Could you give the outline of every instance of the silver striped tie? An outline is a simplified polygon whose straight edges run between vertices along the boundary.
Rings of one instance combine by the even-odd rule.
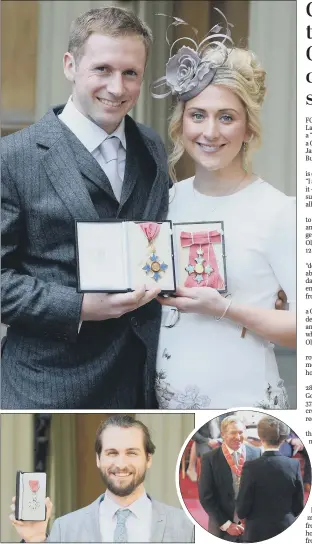
[[[126,525],[126,521],[129,516],[132,512],[128,509],[120,509],[116,511],[117,524],[114,533],[114,542],[123,543],[127,543],[128,541],[128,537]]]

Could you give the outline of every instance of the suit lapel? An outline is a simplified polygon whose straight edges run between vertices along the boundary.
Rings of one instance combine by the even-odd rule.
[[[152,525],[151,538],[151,542],[163,542],[165,530],[166,522],[166,515],[159,502],[152,500]]]
[[[98,220],[99,218],[84,182],[81,173],[103,190],[112,198],[116,200],[109,181],[107,177],[97,162],[83,145],[57,117],[62,110],[63,106],[58,106],[50,111],[36,124],[36,139],[39,146],[44,147],[42,162],[44,168],[55,189],[75,219],[79,220]],[[151,182],[148,199],[143,215],[147,219],[155,217],[155,203],[159,198],[159,191],[163,189],[163,185],[160,181],[166,178],[167,174],[162,166],[164,160],[160,156],[155,142],[144,134],[130,117],[126,115],[126,122],[125,126],[127,142],[127,147],[125,175],[118,214],[131,195],[136,185],[140,172],[138,158],[140,151],[140,144],[146,147],[156,165],[156,176]]]
[[[138,145],[136,145],[138,138],[138,130],[136,125],[134,121],[128,116],[126,116],[125,121],[125,132],[127,149],[126,152],[126,158],[125,171],[120,202],[118,213],[120,212],[122,208],[130,197],[133,191],[137,181],[139,174],[139,166],[136,158],[139,151]]]
[[[150,190],[148,200],[145,209],[144,213],[144,217],[148,219],[155,217],[155,204],[159,199],[159,192],[163,190],[164,180],[167,180],[168,176],[168,172],[164,168],[164,159],[160,155],[157,147],[154,141],[151,139],[143,136],[145,144],[149,152],[153,158],[156,165],[156,175],[153,183]],[[169,187],[168,189],[168,202],[169,200]]]
[[[125,173],[123,183],[119,209],[118,213],[125,204],[130,197],[133,191],[139,176],[139,166],[136,159],[135,153],[132,153],[127,145],[126,161],[125,168]]]
[[[223,481],[223,488],[226,493],[234,496],[233,481],[232,473],[230,468],[226,460],[222,451],[222,450],[221,446],[218,450],[218,451],[220,455],[219,456],[218,469],[220,474]]]
[[[79,535],[79,541],[92,542],[102,542],[102,538],[100,530],[99,515],[99,507],[101,500],[104,500],[105,494],[104,495],[92,503],[89,507],[85,515],[84,534],[86,536],[85,540],[80,537],[83,535]],[[152,519],[151,538],[151,542],[163,542],[166,524],[166,515],[160,502],[155,501],[150,497],[152,504]]]
[[[152,219],[155,214],[155,204],[159,199],[159,192],[163,186],[159,182],[160,177],[163,176],[166,178],[166,172],[160,168],[162,163],[156,144],[141,131],[136,123],[128,116],[125,117],[125,131],[127,143],[127,147],[125,175],[118,214],[130,197],[137,183],[140,172],[140,164],[138,158],[140,155],[140,150],[144,145],[156,166],[156,176],[150,180],[150,186],[148,192],[148,197],[143,216],[146,219]]]
[[[91,199],[84,181],[80,173],[77,168],[77,164],[71,150],[66,141],[64,135],[49,149],[45,153],[42,159],[42,164],[54,188],[73,217],[77,220],[98,220],[99,218]]]
[[[111,198],[116,199],[110,183],[105,173],[102,169],[97,161],[85,147],[70,130],[66,125],[62,125],[64,131],[72,149],[80,172],[101,189],[105,191]]]
[[[111,198],[115,199],[109,180],[95,159],[67,127],[59,121],[57,116],[62,110],[62,106],[58,106],[50,111],[36,124],[36,140],[40,147],[45,149],[41,149],[43,166],[56,191],[74,218],[78,220],[98,220],[99,216],[95,209],[81,173],[107,193]]]
[[[61,123],[56,116],[62,110],[62,106],[58,106],[53,110],[49,110],[45,116],[36,124],[36,140],[41,156],[41,164],[45,171],[54,188],[73,217],[78,220],[98,220],[99,217],[95,209],[83,179],[77,167],[77,162],[73,152],[64,134]]]
[[[102,538],[100,529],[99,516],[99,506],[101,501],[101,497],[93,502],[89,507],[85,514],[83,534],[79,533],[79,542],[93,542],[97,543],[102,542]]]

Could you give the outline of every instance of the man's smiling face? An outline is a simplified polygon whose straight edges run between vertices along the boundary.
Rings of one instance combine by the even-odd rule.
[[[125,428],[114,426],[109,426],[102,432],[102,449],[101,454],[96,456],[96,462],[105,484],[110,492],[117,496],[124,497],[143,489],[143,484],[145,477],[146,471],[151,465],[153,457],[145,452],[143,436],[143,432],[140,428],[134,427]]]
[[[242,422],[231,422],[226,428],[226,430],[221,433],[224,442],[227,446],[235,451],[239,449],[242,444],[244,440],[245,428]]]
[[[144,43],[140,37],[136,35],[113,37],[93,32],[84,44],[82,54],[76,61],[71,53],[65,53],[64,58],[64,71],[66,76],[72,83],[72,89],[73,103],[80,112],[102,128],[108,133],[112,133],[117,128],[121,121],[137,102],[140,92],[146,61],[146,51]]]

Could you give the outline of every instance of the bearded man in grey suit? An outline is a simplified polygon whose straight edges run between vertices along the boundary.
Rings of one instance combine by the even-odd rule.
[[[194,542],[194,527],[182,510],[156,501],[145,492],[144,485],[146,470],[150,469],[155,448],[148,429],[143,423],[128,415],[114,415],[102,423],[97,432],[95,441],[96,461],[107,489],[105,493],[88,506],[58,519],[54,522],[50,535],[46,535],[47,524],[52,510],[52,502],[46,498],[47,512],[47,520],[43,522],[28,522],[16,521],[14,515],[10,516],[13,524],[25,542],[96,542]]]
[[[2,176],[2,321],[9,326],[2,356],[2,409],[157,408],[154,394],[155,364],[161,308],[155,299],[160,290],[156,287],[145,292],[145,285],[127,294],[78,293],[75,250],[75,220],[84,221],[119,219],[161,221],[167,214],[169,181],[165,149],[158,135],[151,129],[135,122],[127,115],[138,99],[152,38],[150,29],[130,11],[114,7],[91,10],[77,18],[71,25],[68,50],[64,56],[64,72],[72,87],[72,95],[66,104],[52,109],[37,123],[3,139]]]

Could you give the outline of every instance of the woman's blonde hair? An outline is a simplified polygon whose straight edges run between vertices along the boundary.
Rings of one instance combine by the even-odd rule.
[[[249,164],[251,152],[261,145],[260,109],[263,102],[266,90],[265,83],[265,78],[266,74],[256,57],[251,51],[238,48],[234,48],[227,51],[227,58],[223,65],[218,68],[211,84],[218,85],[226,87],[236,94],[241,101],[246,111],[247,125],[247,130],[251,133],[251,138],[246,150],[244,159]],[[173,143],[173,148],[168,161],[170,175],[173,181],[177,181],[176,177],[175,166],[184,153],[184,148],[182,134],[183,115],[185,106],[185,102],[179,101],[175,107],[171,116],[169,124],[169,136]],[[218,64],[224,52],[221,47],[214,50],[210,48],[202,53],[202,60]]]

